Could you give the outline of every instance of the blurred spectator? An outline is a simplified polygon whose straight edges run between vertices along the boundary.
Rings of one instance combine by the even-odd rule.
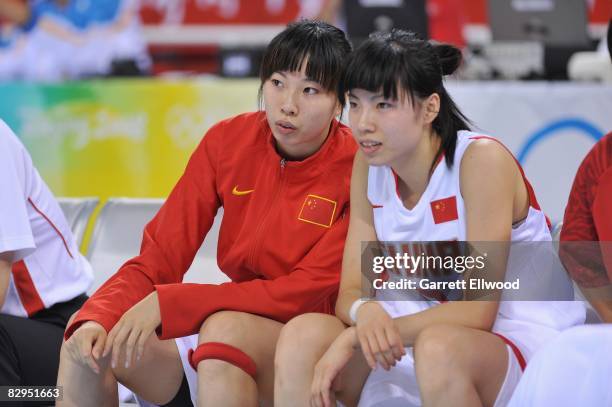
[[[142,14],[145,20],[149,23],[167,25],[185,25],[228,24],[286,24],[296,19],[300,12],[301,3],[310,3],[317,4],[329,0],[142,0]]]
[[[137,75],[147,72],[150,68],[150,60],[146,51],[146,45],[141,35],[138,11],[138,0],[33,0],[27,2],[12,0],[0,8],[0,13],[12,21],[14,25],[11,30],[3,31],[0,37],[0,80],[16,80],[55,81],[65,79],[75,79],[94,76],[121,75]]]
[[[300,16],[304,18],[321,20],[337,26],[340,28],[345,29],[344,17],[341,14],[342,0],[300,0]]]
[[[0,79],[7,78],[12,78],[16,76],[19,69],[19,61],[23,59],[23,51],[25,47],[25,42],[21,32],[21,28],[30,18],[30,9],[25,0],[4,0],[0,2]]]
[[[568,74],[571,80],[599,80],[607,82],[612,82],[612,64],[610,63],[612,56],[612,19],[608,24],[607,35],[602,38],[595,52],[577,52],[571,57],[568,63]]]
[[[26,23],[30,17],[30,10],[28,5],[25,0],[3,0],[0,4],[0,25],[2,22],[21,25]]]

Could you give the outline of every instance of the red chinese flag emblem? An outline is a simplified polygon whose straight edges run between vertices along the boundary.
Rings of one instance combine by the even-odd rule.
[[[430,202],[433,217],[435,224],[438,224],[451,221],[458,219],[456,196],[450,197]]]
[[[336,203],[335,201],[316,195],[310,194],[306,197],[299,214],[298,219],[305,222],[328,228],[331,227],[336,209]]]

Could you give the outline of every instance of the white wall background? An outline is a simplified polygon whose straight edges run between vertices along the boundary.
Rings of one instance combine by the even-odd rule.
[[[582,160],[595,142],[595,138],[612,130],[612,85],[593,83],[531,82],[466,82],[448,82],[447,89],[461,109],[474,123],[479,131],[499,139],[520,159],[524,169],[535,190],[539,203],[554,223],[562,220],[565,207],[575,173]],[[535,142],[528,146],[530,140]],[[521,152],[526,152],[521,158]]]

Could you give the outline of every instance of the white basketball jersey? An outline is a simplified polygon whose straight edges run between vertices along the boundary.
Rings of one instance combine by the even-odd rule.
[[[14,260],[10,281],[4,304],[0,304],[0,313],[26,317],[31,316],[37,312],[58,303],[67,301],[87,291],[93,279],[93,275],[90,265],[80,253],[75,239],[59,205],[33,165],[30,156],[22,144],[4,122],[0,121],[0,253],[11,252]]]
[[[454,164],[449,168],[444,161],[440,161],[434,170],[427,187],[417,204],[410,210],[405,207],[398,193],[397,176],[389,166],[369,166],[367,196],[373,208],[374,223],[378,240],[388,242],[446,241],[456,240],[465,242],[467,233],[465,207],[460,188],[460,166],[463,155],[470,144],[480,138],[490,138],[468,131],[459,131],[454,156]],[[562,329],[584,321],[584,306],[581,302],[549,301],[502,301],[498,313],[498,324],[502,319],[522,320],[530,323],[543,324],[555,329]],[[530,206],[527,217],[512,229],[511,240],[517,242],[551,241],[549,222],[539,206],[531,186],[520,169],[529,194]],[[543,283],[543,279],[533,278],[538,272],[537,262],[530,258],[528,262],[511,249],[505,279],[520,277],[526,283]],[[573,289],[569,279],[565,273],[561,272],[554,276],[556,293],[563,292],[563,298],[573,300]],[[551,242],[549,250],[554,250]]]

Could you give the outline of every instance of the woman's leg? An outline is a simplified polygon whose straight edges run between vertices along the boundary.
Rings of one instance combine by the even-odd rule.
[[[63,401],[56,404],[60,406],[96,406],[114,406],[118,405],[117,392],[117,380],[144,399],[156,404],[162,405],[172,400],[178,392],[184,376],[183,370],[175,340],[160,341],[155,334],[150,336],[145,345],[145,349],[142,358],[126,370],[120,363],[115,370],[110,367],[110,354],[99,361],[100,371],[99,375],[93,372],[89,367],[74,359],[72,355],[62,346],[58,379],[58,385],[63,387]],[[124,360],[123,354],[119,360]]]
[[[275,359],[276,376],[275,381],[275,405],[281,407],[297,405],[298,406],[308,406],[315,365],[332,343],[346,327],[338,318],[329,315],[312,313],[299,316],[288,322],[282,330],[277,348]],[[358,403],[360,394],[370,370],[361,352],[358,350],[341,373],[340,384],[336,397],[347,406],[352,406]]]
[[[50,386],[55,385],[59,360],[59,355],[63,334],[63,329],[56,325],[16,316],[0,314],[0,384],[7,385]]]
[[[414,347],[416,374],[422,400],[424,406],[493,406],[504,381],[508,367],[508,350],[504,341],[492,333],[460,326],[446,325],[436,325],[426,329],[418,336]]]
[[[0,314],[0,384],[7,385],[50,386],[56,384],[60,350],[62,344],[64,330],[70,315],[80,308],[86,297],[82,295],[63,303],[58,303],[47,309],[40,311],[30,318]]]
[[[200,345],[215,342],[230,346],[246,354],[255,364],[257,371],[255,378],[252,377],[241,368],[222,360],[216,358],[204,359],[197,365],[198,377],[198,403],[199,407],[214,406],[245,406],[272,405],[274,393],[274,354],[278,338],[283,324],[267,318],[247,313],[232,311],[220,311],[208,317],[202,326],[198,341]]]

